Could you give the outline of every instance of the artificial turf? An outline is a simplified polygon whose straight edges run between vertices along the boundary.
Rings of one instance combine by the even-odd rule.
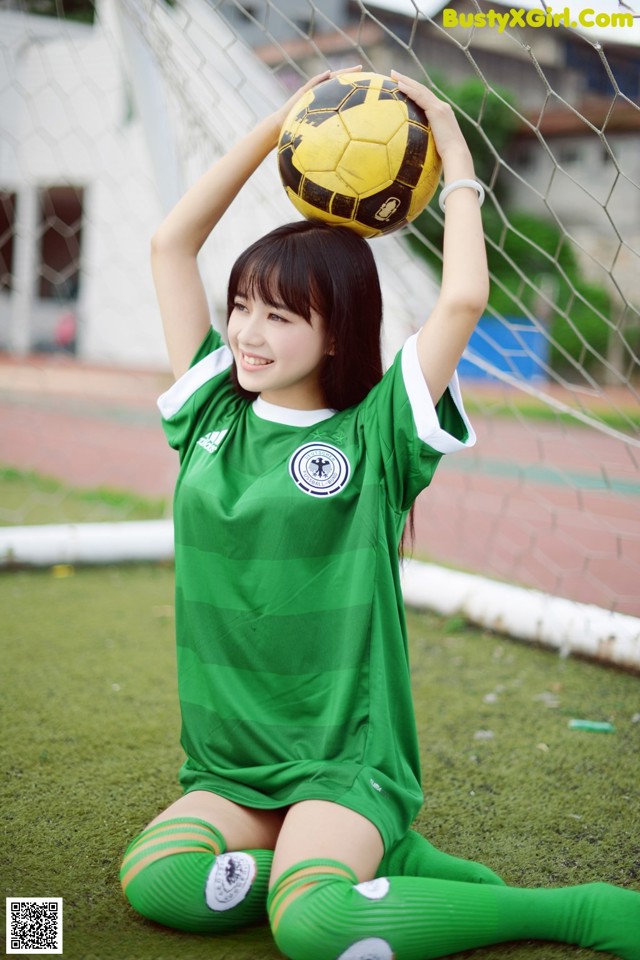
[[[30,471],[0,465],[0,524],[7,526],[55,523],[92,522],[111,522],[156,519],[170,515],[170,504],[166,499],[144,497],[128,491],[105,488],[85,489],[71,487],[53,478]]]
[[[265,927],[215,939],[172,932],[138,918],[123,900],[116,877],[123,848],[151,817],[179,795],[175,776],[181,759],[174,665],[172,567],[144,566],[6,572],[0,578],[4,645],[0,685],[3,731],[0,874],[4,896],[64,898],[64,956],[73,960],[271,960],[280,957]],[[417,825],[435,844],[452,853],[484,861],[512,884],[535,886],[604,880],[640,888],[640,683],[637,676],[537,649],[430,615],[409,615],[414,687],[422,747],[426,801]],[[481,960],[583,960],[604,955],[560,945],[520,942],[458,955]],[[616,732],[604,734],[568,729],[571,717],[613,722]]]

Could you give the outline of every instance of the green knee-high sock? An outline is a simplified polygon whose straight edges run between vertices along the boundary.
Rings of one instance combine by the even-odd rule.
[[[555,889],[528,889],[408,877],[379,878],[359,885],[349,868],[333,861],[305,861],[281,876],[269,895],[269,914],[276,943],[290,960],[357,960],[364,957],[381,960],[432,960],[457,952],[513,940],[536,939],[563,942],[612,953],[623,960],[640,960],[640,894],[605,884],[597,884]]]
[[[162,822],[143,831],[126,851],[120,874],[121,883],[126,896],[134,909],[145,917],[166,926],[195,933],[218,933],[266,920],[266,899],[273,851],[255,850],[227,853],[222,836],[210,823],[194,818],[179,818]]]
[[[426,877],[471,883],[483,883],[504,885],[504,881],[485,865],[453,856],[436,848],[417,832],[409,830],[406,835],[385,853],[376,876],[403,876]]]

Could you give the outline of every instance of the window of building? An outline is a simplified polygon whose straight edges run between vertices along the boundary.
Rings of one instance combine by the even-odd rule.
[[[38,287],[38,296],[42,299],[49,300],[53,299],[63,302],[77,299],[79,289],[83,202],[83,191],[82,187],[56,186],[40,190],[40,251]]]
[[[573,41],[567,41],[565,47],[566,66],[577,70],[580,74],[586,92],[612,96],[615,90],[607,70],[597,50],[585,43],[578,44]],[[621,92],[628,97],[635,100],[640,96],[640,74],[637,63],[637,55],[635,51],[627,54],[607,51],[607,64]]]
[[[522,142],[514,145],[510,151],[510,158],[513,165],[520,172],[533,169],[535,165],[535,158],[534,154],[535,148],[535,144]]]
[[[579,146],[573,143],[559,143],[554,152],[557,160],[561,166],[566,167],[573,165],[579,162],[581,158],[581,152]]]
[[[11,291],[13,287],[14,226],[16,203],[16,193],[0,190],[0,291]]]

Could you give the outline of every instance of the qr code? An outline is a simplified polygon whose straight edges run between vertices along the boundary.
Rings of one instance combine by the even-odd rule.
[[[62,954],[62,898],[10,898],[6,899],[6,954]]]

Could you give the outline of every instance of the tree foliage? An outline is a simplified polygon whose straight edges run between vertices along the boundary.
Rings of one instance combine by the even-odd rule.
[[[62,18],[90,24],[94,22],[95,14],[95,3],[91,0],[23,0],[23,7],[27,13],[56,18]]]
[[[607,318],[611,300],[605,289],[585,280],[570,240],[554,220],[510,208],[508,196],[497,173],[518,129],[519,121],[512,94],[504,90],[489,90],[481,80],[473,78],[456,87],[438,84],[456,106],[460,125],[472,152],[477,175],[484,184],[496,183],[493,191],[497,204],[486,203],[482,211],[492,283],[489,305],[491,311],[502,316],[531,316],[547,325],[551,342],[550,360],[553,366],[566,372],[592,369],[600,356],[606,356],[610,330]],[[412,246],[427,259],[436,272],[440,273],[443,236],[442,218],[437,214],[437,197],[415,223],[423,239],[411,237]]]

